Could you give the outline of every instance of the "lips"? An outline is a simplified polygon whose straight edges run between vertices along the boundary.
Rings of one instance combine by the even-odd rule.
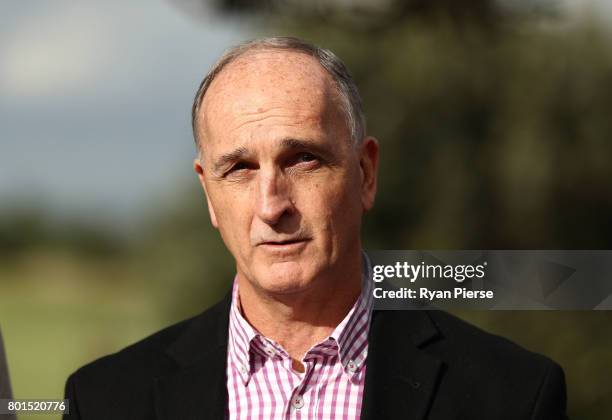
[[[263,238],[257,243],[257,247],[268,252],[284,255],[300,252],[304,249],[306,245],[312,238],[300,235],[295,235],[293,236],[281,236],[269,238]]]
[[[293,239],[290,239],[274,241],[264,241],[259,244],[260,245],[278,246],[282,246],[296,244],[307,241],[309,239],[303,238],[297,238]]]
[[[275,260],[279,258],[283,260],[288,259],[286,258],[292,259],[299,256],[306,249],[308,244],[311,239],[299,237],[297,238],[286,238],[273,240],[263,241],[258,244],[257,248],[267,256]]]
[[[305,239],[286,239],[288,240],[280,241],[269,241],[263,242],[260,244],[265,245],[289,245],[305,241]]]

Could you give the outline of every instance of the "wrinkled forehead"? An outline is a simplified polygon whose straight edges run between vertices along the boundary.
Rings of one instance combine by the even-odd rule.
[[[226,66],[212,82],[204,98],[198,117],[199,129],[207,137],[212,136],[217,130],[227,128],[232,117],[252,115],[276,109],[286,114],[294,113],[296,119],[318,120],[322,124],[326,124],[328,119],[341,118],[338,93],[332,78],[316,59],[304,53],[281,50],[257,50],[245,53]]]

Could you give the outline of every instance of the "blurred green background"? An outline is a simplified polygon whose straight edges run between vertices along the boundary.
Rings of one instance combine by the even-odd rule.
[[[606,2],[574,9],[561,2],[506,2],[477,0],[466,6],[450,0],[323,2],[220,0],[216,2],[174,0],[157,4],[160,14],[139,16],[145,2],[113,6],[120,15],[109,20],[103,30],[125,29],[124,45],[138,44],[138,54],[125,54],[110,73],[127,74],[127,81],[114,86],[106,79],[103,92],[112,91],[102,125],[61,108],[43,115],[39,103],[24,105],[25,91],[13,91],[16,99],[0,102],[4,127],[0,195],[0,325],[5,338],[15,398],[61,398],[66,377],[82,364],[119,349],[171,323],[200,312],[225,294],[233,275],[232,259],[209,222],[201,190],[189,174],[192,142],[188,130],[189,102],[202,75],[222,49],[242,39],[267,35],[295,35],[331,49],[346,61],[360,88],[368,120],[368,132],[381,140],[380,186],[375,209],[365,218],[364,247],[371,249],[612,249],[612,6]],[[547,355],[564,366],[568,387],[569,416],[573,419],[612,419],[612,312],[465,312],[458,315],[490,331],[507,337],[530,349]],[[23,142],[61,149],[62,124],[82,124],[53,166],[45,167],[45,153],[21,149]],[[59,187],[85,177],[82,193],[74,183],[74,198],[43,184],[21,183],[26,174],[46,181],[67,166],[66,179],[56,178]],[[125,131],[126,120],[135,126],[125,137],[107,136],[102,153],[84,139],[115,125]],[[86,19],[71,9],[60,11],[68,22],[81,19],[104,23],[104,11],[88,10]],[[152,32],[165,34],[154,41],[130,38],[141,21]],[[32,3],[27,11],[4,10],[29,19],[50,12],[40,3]],[[136,129],[166,117],[177,124],[141,133]],[[47,76],[57,56],[49,55],[34,63]],[[121,206],[146,187],[151,192],[124,211]],[[169,140],[148,158],[155,133]],[[167,167],[174,154],[181,154],[181,170],[172,173]],[[130,77],[149,83],[130,91]],[[102,196],[104,201],[83,206],[88,196]],[[92,164],[71,168],[74,161],[92,159]],[[31,127],[45,123],[44,137]],[[3,41],[0,54],[7,51],[12,41]],[[63,96],[66,105],[83,99]],[[60,93],[52,93],[48,103],[57,103]],[[204,36],[210,44],[189,44]],[[186,33],[170,39],[170,29]],[[90,100],[97,103],[97,91],[93,88]],[[124,27],[114,20],[126,15]],[[188,76],[177,74],[191,66]],[[44,166],[40,174],[32,161]],[[157,58],[149,64],[145,53]],[[82,156],[72,152],[82,147]]]

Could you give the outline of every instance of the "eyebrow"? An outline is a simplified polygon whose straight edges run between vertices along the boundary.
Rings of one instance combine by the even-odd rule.
[[[245,157],[250,152],[244,147],[239,147],[233,151],[222,155],[214,162],[213,167],[213,172],[217,173],[221,171],[225,167],[229,164],[238,160]]]
[[[309,139],[300,139],[287,137],[281,140],[280,143],[281,148],[285,150],[310,150],[323,156],[329,158],[332,152],[327,148],[329,147],[322,146]],[[214,173],[220,173],[228,165],[241,159],[243,159],[252,153],[245,147],[240,147],[230,152],[222,155],[214,162],[212,169]]]
[[[286,138],[281,140],[281,148],[288,150],[309,150],[321,155],[325,158],[329,159],[332,152],[329,148],[324,145],[319,144],[311,140],[307,139]]]
[[[312,144],[311,140],[307,140],[292,138],[283,138],[280,143],[282,148],[285,149],[300,149],[311,146]]]

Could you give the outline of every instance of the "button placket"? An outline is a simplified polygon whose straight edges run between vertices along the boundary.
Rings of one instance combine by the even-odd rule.
[[[294,409],[298,410],[302,408],[304,405],[304,400],[303,396],[298,394],[293,397],[291,401],[291,405]]]

